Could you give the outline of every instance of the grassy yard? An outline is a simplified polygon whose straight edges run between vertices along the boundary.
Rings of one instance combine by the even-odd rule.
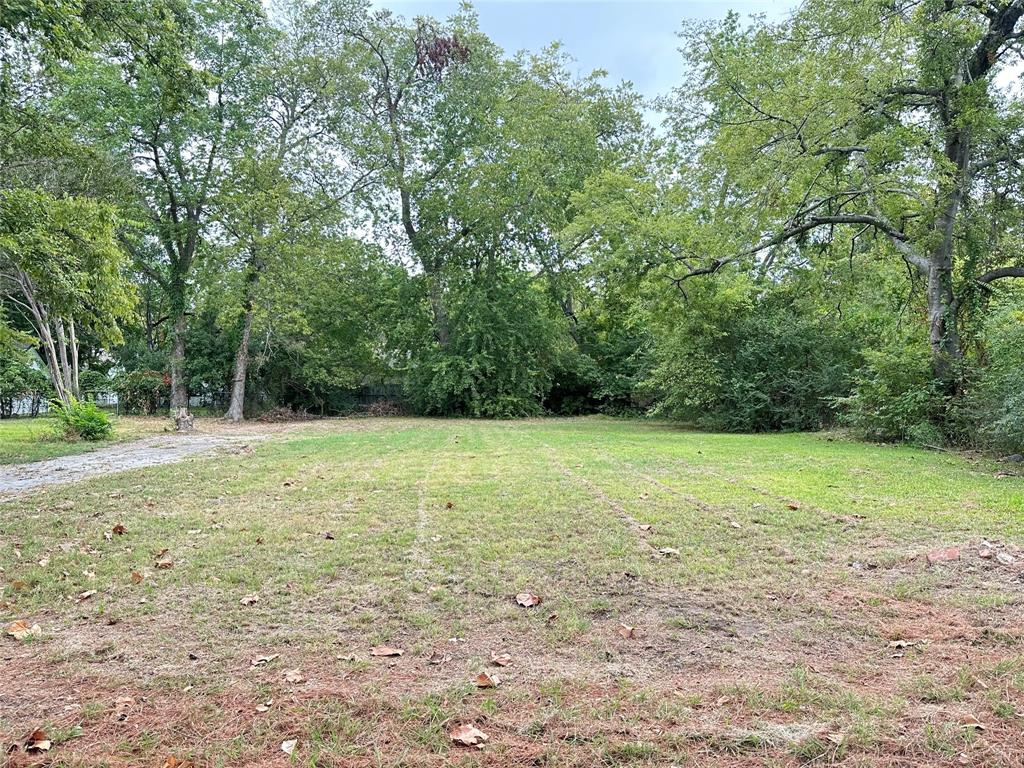
[[[41,636],[1,641],[0,732],[8,743],[42,727],[55,743],[47,754],[12,753],[13,764],[144,766],[247,766],[778,766],[838,763],[851,766],[1024,765],[1024,481],[995,464],[906,448],[870,446],[817,435],[708,435],[652,423],[589,418],[504,422],[392,419],[313,422],[231,454],[120,474],[41,492],[0,505],[0,558],[4,620],[39,623]],[[453,743],[450,734],[459,725],[473,725],[489,737],[482,750]],[[518,606],[515,595],[528,592],[543,598],[534,608]],[[957,548],[955,559],[928,562],[939,548]],[[477,687],[480,672],[501,678],[497,687]],[[403,650],[402,656],[372,656],[378,645]]]
[[[107,443],[82,441],[68,442],[54,437],[54,420],[48,417],[0,419],[0,465],[34,461],[86,452]],[[170,424],[169,420],[150,417],[123,417],[112,416],[115,432],[113,439],[118,441],[134,439],[148,435],[163,432]]]

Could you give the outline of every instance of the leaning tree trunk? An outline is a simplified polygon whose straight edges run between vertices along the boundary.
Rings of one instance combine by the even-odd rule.
[[[189,410],[188,395],[184,374],[185,352],[185,336],[187,325],[186,315],[182,310],[175,319],[172,332],[172,344],[170,358],[171,390],[170,415],[174,419],[176,430],[180,432],[191,431],[194,425],[194,419]]]
[[[225,416],[228,420],[236,422],[244,420],[244,404],[247,374],[250,353],[249,348],[254,312],[251,297],[246,302],[241,339],[236,354],[229,407]]]

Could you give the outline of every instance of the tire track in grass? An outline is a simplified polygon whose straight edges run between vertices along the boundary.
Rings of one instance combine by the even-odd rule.
[[[410,574],[410,578],[423,579],[428,575],[432,560],[427,551],[426,541],[431,529],[430,518],[427,501],[429,481],[435,474],[443,456],[447,456],[447,452],[456,436],[453,431],[447,437],[441,447],[435,451],[424,476],[416,482],[417,496],[415,535],[409,550],[409,561],[414,567]]]
[[[633,534],[633,538],[640,547],[657,556],[660,552],[648,542],[643,535],[642,523],[635,518],[624,508],[595,483],[581,474],[573,472],[571,468],[566,463],[562,461],[554,447],[539,438],[535,438],[547,453],[549,461],[575,486],[582,489],[614,512],[617,517],[624,523]]]

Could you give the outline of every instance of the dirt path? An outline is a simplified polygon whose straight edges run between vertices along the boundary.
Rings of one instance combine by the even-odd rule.
[[[224,446],[241,446],[254,441],[264,439],[267,435],[236,433],[226,434],[200,434],[182,435],[168,434],[105,446],[91,452],[28,463],[0,467],[0,502],[44,486],[76,482],[93,477],[139,468],[176,462],[193,455],[210,452]]]

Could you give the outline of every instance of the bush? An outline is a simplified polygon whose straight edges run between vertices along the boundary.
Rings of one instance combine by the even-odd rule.
[[[115,387],[119,397],[120,404],[125,413],[141,413],[147,415],[151,415],[157,411],[161,402],[169,396],[170,390],[170,379],[164,372],[153,370],[135,370],[124,374],[116,380]]]
[[[51,412],[57,419],[58,432],[63,439],[73,440],[78,439],[93,441],[109,438],[113,432],[113,427],[108,415],[98,408],[95,403],[84,402],[73,399],[67,404],[57,400],[52,401],[50,407]]]
[[[933,379],[931,372],[930,351],[926,344],[910,341],[905,345],[890,345],[882,349],[865,352],[867,363],[858,373],[851,396],[835,399],[843,413],[843,421],[868,439],[887,441],[906,441],[921,445],[935,446],[945,442],[939,427],[945,410],[945,399],[941,383]]]

